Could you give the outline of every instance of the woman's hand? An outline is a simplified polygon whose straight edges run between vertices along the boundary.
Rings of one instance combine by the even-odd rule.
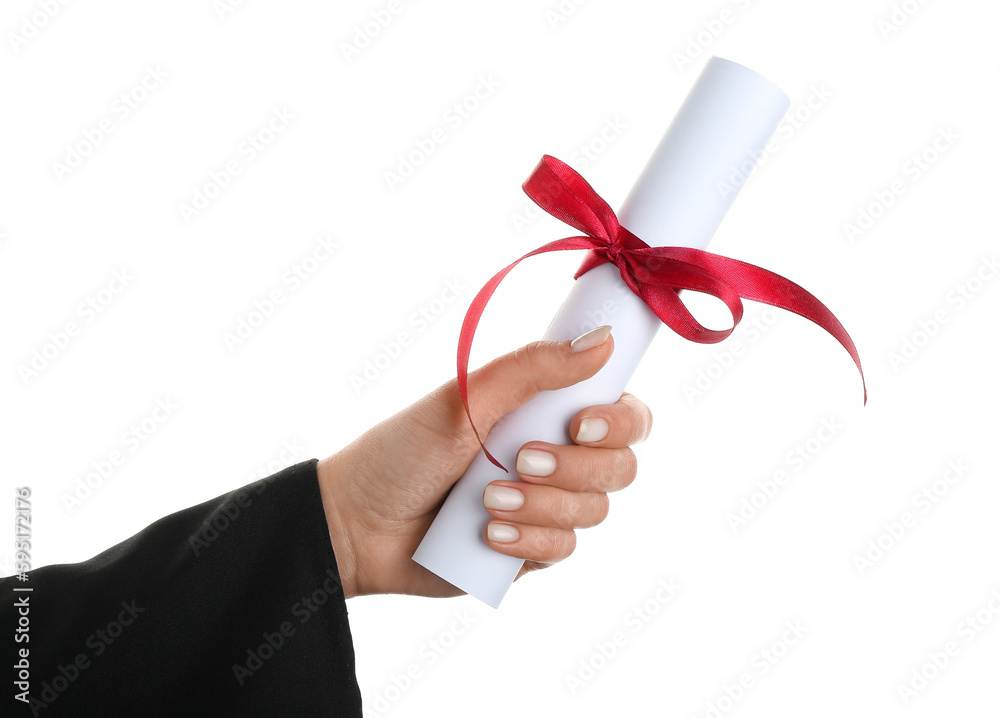
[[[463,407],[455,379],[450,381],[414,404],[372,428],[342,450],[318,464],[319,481],[331,537],[346,596],[380,593],[400,593],[439,597],[464,593],[410,559],[453,484],[460,478],[480,449]],[[484,507],[492,517],[485,529],[486,542],[498,552],[527,560],[517,577],[567,558],[575,548],[575,529],[596,525],[606,517],[609,503],[607,493],[627,487],[636,476],[636,458],[629,446],[648,437],[652,416],[644,404],[626,392],[616,404],[583,409],[574,417],[569,431],[577,443],[566,446],[531,441],[522,446],[515,467],[520,480],[492,481],[484,493]],[[542,391],[564,388],[595,375],[614,352],[609,327],[600,327],[571,342],[535,342],[497,359],[469,375],[469,396],[476,427],[484,437],[495,422]]]

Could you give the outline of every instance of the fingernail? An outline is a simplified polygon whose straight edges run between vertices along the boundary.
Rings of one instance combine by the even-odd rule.
[[[570,344],[570,348],[572,352],[582,352],[598,346],[604,343],[610,335],[611,329],[611,325],[604,325],[587,332],[573,340]]]
[[[608,423],[604,418],[588,418],[581,421],[576,439],[577,442],[596,442],[602,440],[607,436],[609,428]]]
[[[489,540],[500,543],[507,543],[516,541],[519,537],[519,533],[516,527],[506,524],[501,524],[490,522],[487,528],[487,535]]]
[[[508,487],[493,485],[489,485],[484,492],[484,506],[489,509],[493,509],[509,511],[520,509],[524,502],[524,494],[520,491],[516,489]]]
[[[546,451],[527,449],[523,449],[517,454],[516,468],[517,472],[525,475],[542,477],[551,475],[556,470],[556,463],[554,455]]]

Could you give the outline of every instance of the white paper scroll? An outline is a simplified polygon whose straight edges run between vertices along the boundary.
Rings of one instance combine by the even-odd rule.
[[[788,98],[778,87],[756,73],[735,63],[714,56],[707,64],[618,213],[621,224],[650,245],[705,248],[715,232],[788,107]],[[569,423],[578,411],[589,406],[616,402],[662,323],[641,300],[626,287],[616,267],[607,262],[581,275],[542,338],[567,341],[603,324],[611,324],[615,345],[614,355],[594,377],[566,389],[544,392],[502,419],[485,438],[491,454],[512,470],[518,449],[529,440],[570,444]],[[492,551],[483,538],[484,528],[490,517],[483,506],[483,492],[490,481],[517,479],[491,464],[481,450],[450,494],[412,558],[453,585],[497,608],[524,562]]]

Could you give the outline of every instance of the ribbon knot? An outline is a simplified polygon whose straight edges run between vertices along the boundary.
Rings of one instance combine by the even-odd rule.
[[[743,317],[742,299],[760,302],[798,314],[826,330],[847,350],[861,375],[866,403],[867,393],[858,353],[846,330],[827,307],[802,287],[768,270],[702,250],[682,247],[651,247],[622,226],[611,208],[576,171],[556,158],[545,155],[522,186],[526,194],[546,212],[581,231],[583,235],[556,240],[526,254],[493,276],[476,295],[465,317],[459,339],[457,380],[465,411],[484,453],[495,466],[507,471],[487,450],[472,420],[468,399],[468,362],[475,330],[487,304],[500,282],[523,259],[546,252],[582,249],[590,251],[574,278],[605,262],[611,262],[618,268],[626,285],[647,304],[657,317],[682,337],[700,343],[715,343],[729,337]],[[712,330],[700,324],[686,308],[678,294],[682,289],[710,294],[723,301],[732,315],[733,326],[723,330]]]

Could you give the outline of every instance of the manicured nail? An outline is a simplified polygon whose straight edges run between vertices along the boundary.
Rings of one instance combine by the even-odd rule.
[[[573,340],[570,344],[570,348],[572,352],[582,352],[598,346],[604,343],[610,335],[611,329],[611,325],[604,325],[587,332]]]
[[[581,421],[576,439],[577,442],[596,442],[602,440],[607,436],[609,428],[608,423],[604,418],[588,418]]]
[[[520,509],[524,502],[524,494],[519,490],[505,486],[489,485],[484,492],[484,506],[489,509],[493,509],[509,511]]]
[[[516,527],[506,524],[501,524],[490,522],[487,528],[487,535],[489,540],[500,543],[508,543],[516,541],[519,537],[519,533]]]
[[[551,475],[556,470],[556,463],[554,455],[546,451],[527,449],[523,449],[518,453],[516,463],[516,469],[518,473],[530,476],[542,477]]]

